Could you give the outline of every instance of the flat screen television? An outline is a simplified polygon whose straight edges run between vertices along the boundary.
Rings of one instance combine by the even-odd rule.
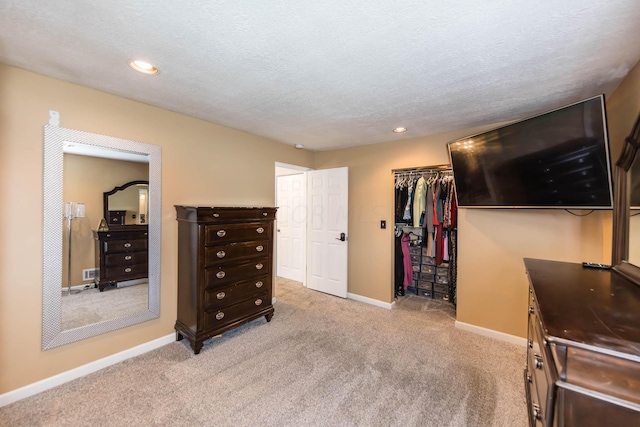
[[[458,206],[464,208],[550,208],[573,209],[611,209],[613,205],[610,155],[607,133],[604,96],[600,95],[553,111],[479,134],[463,138],[449,143],[448,149],[453,171]]]

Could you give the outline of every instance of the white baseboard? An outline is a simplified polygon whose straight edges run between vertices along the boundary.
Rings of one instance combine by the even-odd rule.
[[[0,395],[0,407],[2,407],[20,400],[26,398],[97,371],[125,360],[145,353],[168,344],[175,341],[175,332],[168,335],[123,351],[89,363],[59,374]]]
[[[382,301],[366,297],[356,294],[348,293],[346,298],[361,302],[388,309],[393,309],[395,306],[395,301],[391,303],[386,303]]]
[[[455,327],[464,330],[469,331],[481,335],[518,345],[523,346],[523,347],[527,345],[527,339],[497,331],[462,322],[459,321],[455,321]]]

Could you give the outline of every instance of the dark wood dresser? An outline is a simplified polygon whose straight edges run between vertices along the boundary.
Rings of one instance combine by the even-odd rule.
[[[530,426],[574,426],[578,427],[601,426],[640,426],[640,288],[613,271],[587,268],[581,264],[531,259],[524,259],[530,284],[528,345],[525,380]]]
[[[175,327],[177,340],[187,338],[195,354],[199,353],[205,340],[265,315],[267,322],[271,320],[274,312],[272,301],[273,226],[277,208],[271,207],[252,208],[226,207],[199,207],[175,206],[178,220],[178,313]]]
[[[99,267],[99,272],[95,282],[101,293],[106,286],[129,280],[148,278],[148,226],[140,226],[130,225],[117,230],[99,231],[93,231],[96,244],[96,263]]]

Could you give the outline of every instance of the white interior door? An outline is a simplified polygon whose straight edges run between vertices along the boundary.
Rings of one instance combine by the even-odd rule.
[[[305,282],[306,242],[306,174],[300,174],[277,177],[277,201],[278,211],[276,227],[277,245],[277,276],[301,282]]]
[[[347,297],[348,201],[348,168],[339,168],[313,171],[307,172],[307,208],[308,212],[307,231],[307,287],[319,291],[345,298]]]

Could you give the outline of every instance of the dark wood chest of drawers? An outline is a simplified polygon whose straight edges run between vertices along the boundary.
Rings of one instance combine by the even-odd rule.
[[[524,259],[530,283],[529,300],[529,325],[525,385],[531,426],[564,426],[569,427],[640,426],[640,288],[613,271],[584,268],[581,264],[530,259]]]
[[[199,353],[205,340],[263,316],[270,322],[274,311],[272,304],[273,225],[277,208],[192,207],[176,206],[178,225],[178,313],[175,327],[177,340],[187,338],[195,354]]]
[[[102,292],[106,286],[120,282],[148,277],[148,226],[126,226],[121,229],[105,231],[94,231],[94,239],[96,243],[96,263],[99,267],[99,273],[95,280],[96,284]]]

